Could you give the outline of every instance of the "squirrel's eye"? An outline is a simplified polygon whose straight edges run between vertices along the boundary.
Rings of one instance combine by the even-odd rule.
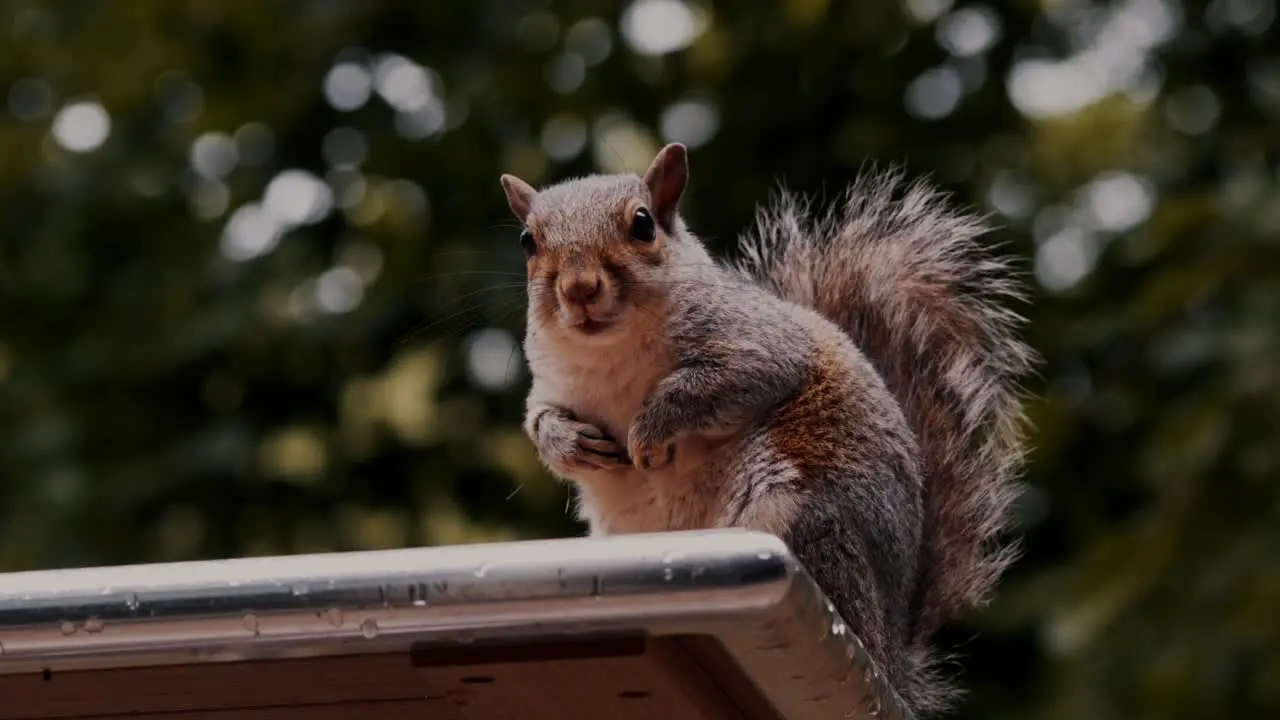
[[[526,228],[520,233],[520,244],[527,258],[531,258],[537,253],[537,246],[532,233]]]
[[[654,220],[647,210],[641,208],[636,210],[632,223],[630,233],[632,239],[643,242],[651,242],[655,240],[656,236],[656,228]]]

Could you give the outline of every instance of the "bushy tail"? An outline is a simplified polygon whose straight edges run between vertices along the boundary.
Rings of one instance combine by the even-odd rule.
[[[949,207],[946,196],[923,182],[906,183],[899,171],[864,173],[849,189],[842,205],[815,214],[807,201],[786,193],[758,215],[754,230],[746,236],[736,269],[787,299],[811,307],[842,327],[871,359],[902,406],[922,448],[926,475],[924,545],[911,640],[923,664],[930,638],[942,625],[967,608],[981,604],[1015,554],[1011,547],[996,544],[1015,491],[1023,454],[1023,423],[1018,380],[1034,366],[1034,353],[1015,336],[1022,319],[1008,304],[1022,298],[1021,287],[1006,261],[987,254],[979,238],[987,229],[982,219]]]

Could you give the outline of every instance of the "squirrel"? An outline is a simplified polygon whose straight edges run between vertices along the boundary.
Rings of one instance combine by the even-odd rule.
[[[1015,545],[1000,541],[1021,473],[1025,429],[1019,382],[1037,358],[1016,334],[1024,319],[1006,303],[1025,296],[1009,261],[987,254],[978,239],[988,230],[982,217],[950,207],[946,194],[922,181],[906,182],[900,170],[863,172],[852,182],[841,204],[819,213],[806,198],[784,191],[758,213],[736,259],[717,262],[677,212],[689,177],[688,149],[676,142],[662,148],[644,174],[592,174],[537,189],[513,175],[500,176],[507,202],[522,227],[519,240],[527,260],[527,325],[523,348],[532,378],[523,426],[545,467],[577,488],[577,511],[592,535],[736,527],[768,532],[786,541],[914,714],[947,710],[958,692],[939,674],[931,636],[968,607],[980,605],[1016,554]]]

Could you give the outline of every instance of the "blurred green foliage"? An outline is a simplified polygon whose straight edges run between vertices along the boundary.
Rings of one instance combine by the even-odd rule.
[[[694,147],[686,212],[694,228],[723,250],[777,183],[828,196],[868,162],[902,162],[990,213],[1037,283],[1031,337],[1048,362],[1032,386],[1036,447],[1020,519],[1027,551],[990,608],[946,635],[970,695],[960,717],[1121,718],[1275,717],[1280,711],[1280,57],[1276,0],[1056,0],[993,5],[945,0],[725,0],[702,3],[498,0],[464,2],[178,0],[0,2],[0,351],[0,570],[465,542],[578,533],[563,488],[543,474],[518,427],[523,403],[521,259],[496,176],[509,171],[536,182],[642,165],[663,140],[682,140]]]

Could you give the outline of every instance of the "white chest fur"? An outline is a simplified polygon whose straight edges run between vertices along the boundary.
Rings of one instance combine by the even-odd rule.
[[[667,344],[657,332],[641,334],[631,333],[615,342],[581,343],[555,338],[531,337],[526,346],[532,373],[537,380],[540,396],[550,403],[568,409],[582,421],[598,425],[624,445],[629,427],[634,417],[659,380],[670,371],[671,357]]]
[[[538,401],[569,410],[579,420],[596,425],[625,447],[628,432],[633,419],[660,379],[669,371],[671,354],[663,333],[644,328],[612,342],[582,342],[534,333],[526,341],[526,351]],[[643,472],[626,468],[606,472],[584,471],[565,478],[578,485],[578,516],[588,523],[594,535],[665,530],[659,490]]]

